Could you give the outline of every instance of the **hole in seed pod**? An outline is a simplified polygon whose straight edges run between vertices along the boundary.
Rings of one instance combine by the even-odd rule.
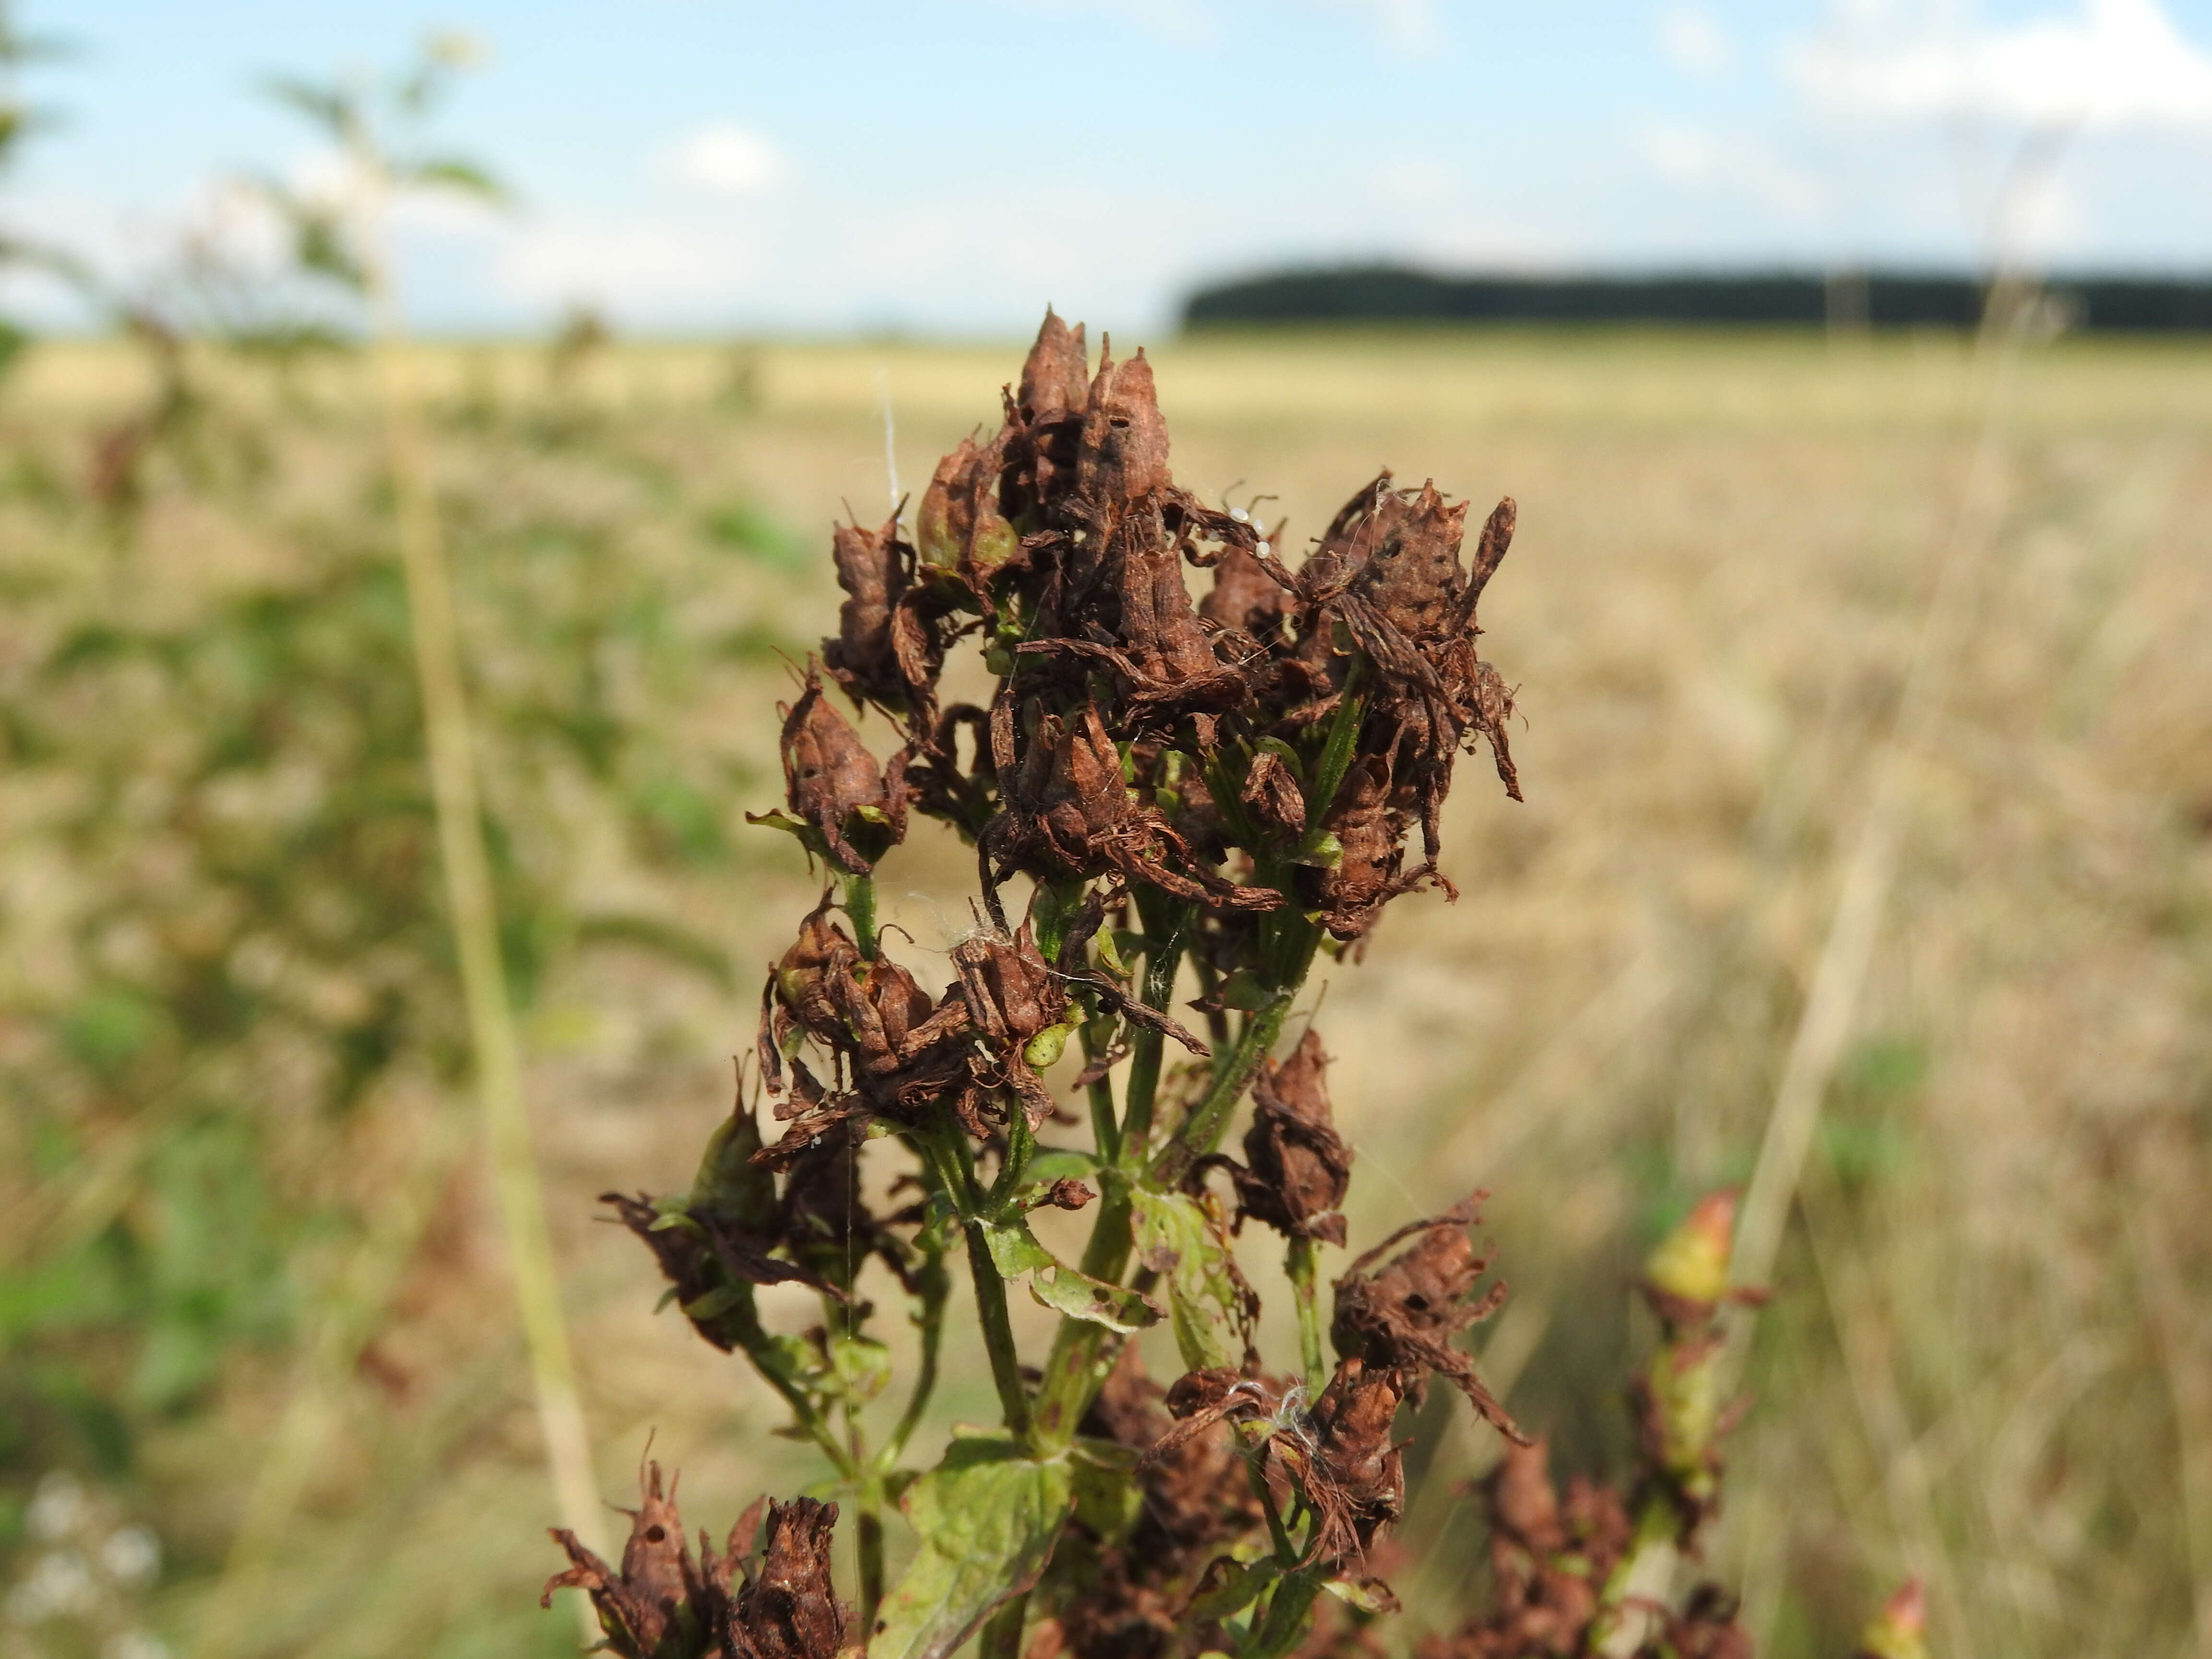
[[[656,1525],[648,1528],[644,1535],[647,1542],[659,1544],[665,1541],[666,1535],[665,1528]]]

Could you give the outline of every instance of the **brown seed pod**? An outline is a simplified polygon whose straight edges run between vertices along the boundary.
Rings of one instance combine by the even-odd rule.
[[[690,1554],[672,1482],[664,1492],[661,1466],[654,1461],[641,1470],[641,1504],[629,1513],[633,1522],[618,1572],[563,1528],[550,1534],[567,1553],[572,1565],[548,1580],[541,1594],[541,1607],[550,1607],[553,1592],[564,1587],[582,1589],[590,1596],[611,1650],[624,1659],[704,1659],[720,1611],[715,1589],[701,1573]],[[663,1643],[672,1637],[681,1644],[672,1653]]]
[[[836,1659],[843,1644],[847,1614],[835,1591],[832,1572],[834,1530],[839,1514],[838,1504],[801,1497],[787,1504],[769,1503],[766,1528],[767,1540],[761,1571],[738,1597],[732,1624],[755,1659]]]
[[[893,613],[912,583],[913,551],[898,538],[896,519],[874,531],[856,525],[836,526],[832,538],[832,552],[839,585],[847,596],[841,606],[839,635],[823,641],[822,655],[829,672],[852,696],[894,709],[903,708],[908,682],[902,669],[893,635]]]
[[[1140,348],[1133,358],[1118,364],[1111,359],[1109,340],[1103,344],[1099,368],[1088,390],[1078,465],[1078,489],[1095,509],[1127,505],[1172,483],[1168,465],[1169,440],[1165,422],[1158,408],[1152,368]]]

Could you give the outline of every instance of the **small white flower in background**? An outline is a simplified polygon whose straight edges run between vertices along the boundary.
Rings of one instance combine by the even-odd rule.
[[[75,1530],[83,1518],[86,1504],[84,1489],[76,1478],[64,1471],[51,1471],[41,1480],[26,1516],[31,1535],[45,1541],[58,1539]]]
[[[56,1618],[88,1615],[96,1608],[100,1599],[95,1581],[83,1557],[75,1550],[59,1549],[48,1552],[36,1559],[23,1580],[10,1591],[7,1605],[9,1621],[21,1625],[36,1625]]]
[[[33,1547],[21,1556],[19,1571],[0,1604],[0,1615],[17,1631],[51,1630],[69,1654],[98,1654],[100,1659],[169,1659],[168,1649],[159,1638],[136,1626],[137,1597],[154,1584],[161,1572],[163,1549],[150,1527],[123,1518],[111,1495],[91,1488],[66,1471],[52,1471],[41,1480],[25,1513],[26,1531]],[[23,1639],[0,1639],[0,1656],[31,1659],[43,1649]]]
[[[107,1575],[125,1587],[135,1589],[149,1587],[159,1574],[161,1559],[160,1540],[150,1528],[141,1523],[132,1523],[118,1528],[101,1545],[99,1559]]]

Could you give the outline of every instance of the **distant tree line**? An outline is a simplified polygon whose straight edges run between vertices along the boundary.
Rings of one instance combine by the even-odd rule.
[[[1976,276],[1935,272],[1680,272],[1610,276],[1449,276],[1406,267],[1378,264],[1277,271],[1208,286],[1190,295],[1182,312],[1186,327],[1329,323],[1658,323],[1704,325],[1972,327],[1982,316],[1988,284]],[[2049,309],[2066,326],[2103,331],[2212,331],[2212,280],[2082,275],[2052,279],[2047,285]]]

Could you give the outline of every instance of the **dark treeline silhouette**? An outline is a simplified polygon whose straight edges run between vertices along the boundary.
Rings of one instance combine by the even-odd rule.
[[[1200,289],[1185,302],[1186,327],[1324,323],[1664,323],[1723,325],[1813,325],[1972,327],[1982,316],[1986,288],[1978,277],[1934,272],[1855,272],[1826,276],[1800,272],[1687,272],[1613,276],[1448,276],[1400,266],[1374,265],[1272,272]],[[2054,278],[2046,284],[2054,320],[2097,331],[2212,331],[2212,281],[2084,275]]]

